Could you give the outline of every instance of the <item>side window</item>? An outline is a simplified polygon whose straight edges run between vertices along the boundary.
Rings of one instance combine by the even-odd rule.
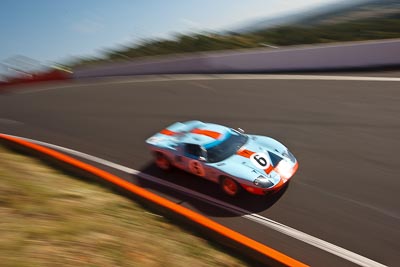
[[[189,157],[195,158],[199,158],[202,154],[200,146],[195,144],[185,144],[184,149],[185,155]]]

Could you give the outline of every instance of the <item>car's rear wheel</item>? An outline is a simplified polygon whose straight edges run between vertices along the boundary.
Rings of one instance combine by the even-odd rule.
[[[156,152],[155,157],[155,162],[157,166],[161,169],[165,171],[167,171],[171,170],[172,166],[171,163],[167,157],[163,154],[159,152]]]
[[[232,197],[237,196],[239,193],[241,189],[239,184],[231,178],[227,177],[221,177],[220,182],[220,186],[223,192],[228,195]]]

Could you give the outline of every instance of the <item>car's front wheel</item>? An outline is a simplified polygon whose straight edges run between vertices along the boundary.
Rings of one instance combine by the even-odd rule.
[[[241,189],[239,184],[231,178],[227,177],[221,177],[220,180],[220,186],[223,192],[228,195],[232,197],[237,196],[240,192]]]
[[[156,152],[155,155],[155,162],[157,166],[161,169],[165,171],[167,171],[171,170],[172,166],[171,163],[167,157],[163,154],[159,152]]]

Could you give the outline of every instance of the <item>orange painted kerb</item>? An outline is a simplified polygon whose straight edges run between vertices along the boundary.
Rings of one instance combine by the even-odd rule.
[[[37,151],[73,166],[93,174],[103,179],[119,186],[141,197],[151,201],[191,220],[226,237],[250,248],[268,257],[288,266],[309,266],[296,260],[263,244],[249,238],[222,225],[202,215],[157,195],[146,190],[98,168],[51,149],[14,137],[3,134],[0,134],[0,138],[5,139]]]

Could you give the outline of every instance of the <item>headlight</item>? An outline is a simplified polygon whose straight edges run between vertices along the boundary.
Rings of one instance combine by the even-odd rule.
[[[253,183],[257,186],[264,188],[268,188],[273,186],[274,184],[265,177],[264,176],[260,176],[256,178]]]
[[[284,160],[283,160],[279,162],[279,163],[275,169],[283,178],[288,179],[293,175],[293,170],[291,166],[291,164]]]
[[[289,158],[291,162],[295,163],[296,161],[296,160],[293,154],[288,150],[285,151],[281,154],[285,157]]]

